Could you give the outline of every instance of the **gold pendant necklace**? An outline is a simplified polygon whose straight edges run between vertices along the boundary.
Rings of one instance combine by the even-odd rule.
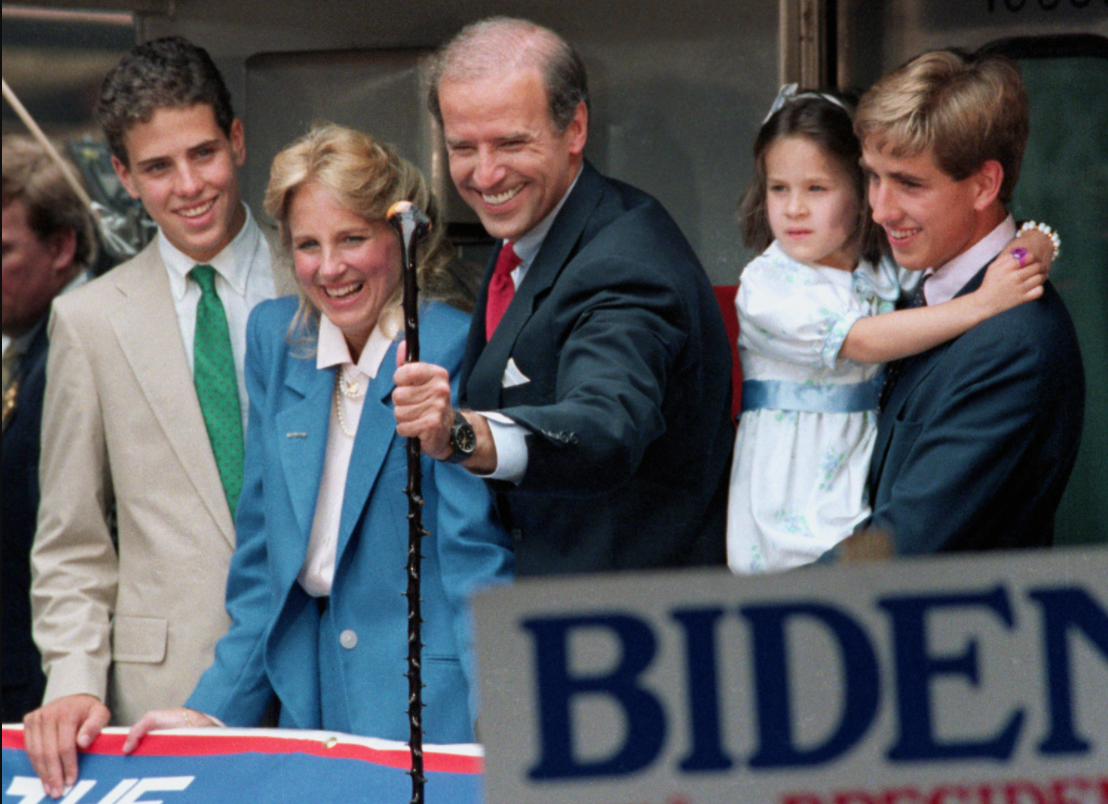
[[[360,383],[357,379],[351,380],[347,378],[346,371],[344,366],[340,366],[337,373],[338,385],[342,394],[348,398],[352,399],[356,399],[361,396],[363,392],[361,388]]]

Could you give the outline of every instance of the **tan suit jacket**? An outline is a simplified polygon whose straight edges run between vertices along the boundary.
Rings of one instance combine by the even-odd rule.
[[[181,705],[213,658],[214,645],[229,627],[224,602],[228,564],[234,547],[233,516],[229,510],[201,414],[175,314],[167,273],[154,242],[131,260],[84,287],[55,301],[52,313],[41,466],[42,499],[32,560],[34,633],[48,678],[44,702],[75,693],[94,694],[110,706],[115,723],[131,724],[148,709]],[[114,500],[119,546],[113,544],[108,520]]]

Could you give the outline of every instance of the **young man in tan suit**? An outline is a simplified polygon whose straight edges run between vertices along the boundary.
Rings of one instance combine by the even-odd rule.
[[[34,632],[48,680],[43,707],[25,716],[27,750],[48,794],[56,798],[77,778],[77,750],[87,748],[108,722],[130,724],[148,709],[182,704],[213,657],[213,646],[229,625],[223,608],[227,568],[234,546],[233,514],[241,483],[246,396],[242,381],[246,317],[257,302],[277,295],[268,244],[239,195],[236,171],[245,159],[244,135],[219,72],[205,51],[175,36],[135,47],[105,78],[98,110],[119,179],[159,225],[159,236],[135,258],[54,304],[44,414],[40,514],[32,557]]]

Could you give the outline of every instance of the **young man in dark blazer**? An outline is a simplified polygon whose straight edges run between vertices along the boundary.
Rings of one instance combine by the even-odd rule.
[[[1041,298],[984,321],[961,337],[902,362],[892,370],[895,379],[886,390],[869,477],[873,515],[865,526],[888,533],[897,554],[1052,545],[1053,517],[1078,451],[1084,408],[1084,371],[1072,322],[1057,291],[1047,281]],[[874,220],[885,229],[895,259],[906,269],[923,272],[925,303],[937,304],[978,288],[986,265],[1017,230],[1006,208],[1015,187],[1028,131],[1028,102],[1019,74],[1011,63],[1000,57],[970,58],[951,51],[923,54],[880,81],[863,97],[854,121],[869,179],[869,199]]]
[[[26,136],[10,135],[3,137],[3,332],[4,336],[2,477],[3,503],[3,723],[16,722],[40,704],[45,685],[40,656],[32,640],[30,600],[30,557],[39,503],[39,457],[48,342],[46,319],[54,296],[86,280],[85,272],[95,259],[96,243],[90,214],[44,147]]]
[[[515,539],[517,573],[524,575],[722,563],[727,474],[733,432],[730,416],[731,359],[724,326],[708,278],[676,224],[652,197],[601,175],[583,159],[588,125],[588,100],[584,68],[578,55],[555,33],[523,20],[492,18],[466,28],[439,52],[428,103],[444,128],[452,178],[489,233],[501,240],[499,252],[480,289],[461,373],[463,412],[451,409],[446,371],[424,363],[399,368],[394,396],[400,435],[420,437],[424,452],[436,458],[458,462],[490,480],[504,523]]]

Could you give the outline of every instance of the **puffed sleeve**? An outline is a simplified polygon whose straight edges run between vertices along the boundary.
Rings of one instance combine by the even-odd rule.
[[[812,268],[777,257],[773,246],[770,250],[749,264],[742,274],[736,300],[739,322],[739,346],[768,357],[801,366],[834,368],[844,339],[851,326],[867,312],[860,306],[851,304],[852,294],[850,276],[844,272],[844,282],[834,282]]]

